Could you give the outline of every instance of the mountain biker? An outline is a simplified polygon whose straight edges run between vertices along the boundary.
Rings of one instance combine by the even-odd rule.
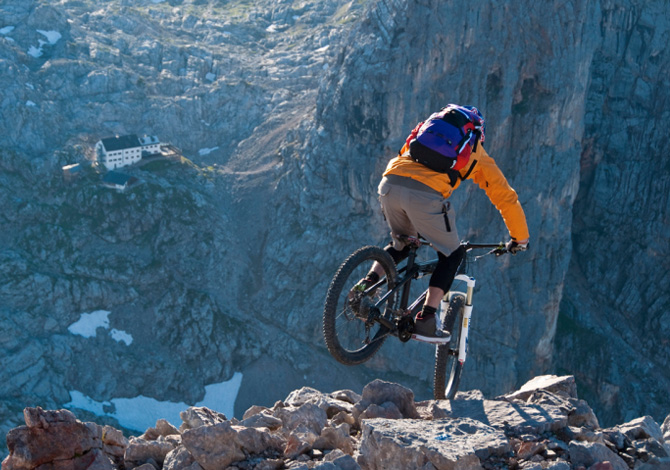
[[[400,239],[400,235],[425,238],[438,253],[438,263],[430,279],[427,296],[421,311],[415,317],[414,335],[420,339],[448,342],[450,335],[437,330],[435,315],[441,299],[449,289],[464,255],[456,229],[455,212],[448,198],[463,180],[470,179],[486,192],[489,199],[499,211],[511,237],[505,248],[512,254],[528,249],[529,233],[525,215],[516,193],[494,161],[483,148],[485,126],[483,116],[476,107],[450,104],[415,127],[396,157],[389,162],[378,188],[379,199],[384,216],[391,230],[392,241],[385,249],[397,264],[408,256],[409,243]],[[377,282],[385,270],[375,262],[366,277],[359,282],[359,287],[367,288]]]

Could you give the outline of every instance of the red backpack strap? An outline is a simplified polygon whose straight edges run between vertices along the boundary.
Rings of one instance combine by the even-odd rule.
[[[411,141],[415,139],[419,131],[419,130],[424,123],[423,121],[419,122],[409,135],[406,140],[406,144],[409,145]]]

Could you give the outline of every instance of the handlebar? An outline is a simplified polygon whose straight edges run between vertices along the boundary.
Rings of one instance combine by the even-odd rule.
[[[508,252],[503,242],[492,244],[481,244],[466,242],[462,242],[461,245],[466,251],[470,251],[474,249],[487,249],[492,250],[485,254],[494,254],[499,256]],[[404,235],[400,235],[396,237],[412,246],[419,247],[425,245],[430,245],[430,242],[421,237],[415,237]]]
[[[487,254],[494,254],[498,256],[508,253],[505,244],[501,242],[496,244],[479,244],[473,243],[465,242],[461,244],[467,252],[473,249],[491,249]]]

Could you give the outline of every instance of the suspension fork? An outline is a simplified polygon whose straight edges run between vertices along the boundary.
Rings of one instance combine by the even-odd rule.
[[[465,362],[467,354],[469,329],[473,306],[473,295],[475,283],[475,279],[464,274],[460,274],[455,277],[455,280],[465,281],[467,285],[466,296],[463,317],[463,322],[461,326],[461,332],[458,351],[458,361],[462,364]]]

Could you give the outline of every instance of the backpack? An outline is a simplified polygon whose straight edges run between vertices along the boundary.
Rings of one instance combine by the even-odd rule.
[[[410,157],[434,171],[448,174],[461,169],[468,163],[472,151],[476,149],[477,143],[484,140],[484,120],[477,108],[461,106],[450,104],[438,112],[433,114],[424,122],[418,124],[407,139]]]

